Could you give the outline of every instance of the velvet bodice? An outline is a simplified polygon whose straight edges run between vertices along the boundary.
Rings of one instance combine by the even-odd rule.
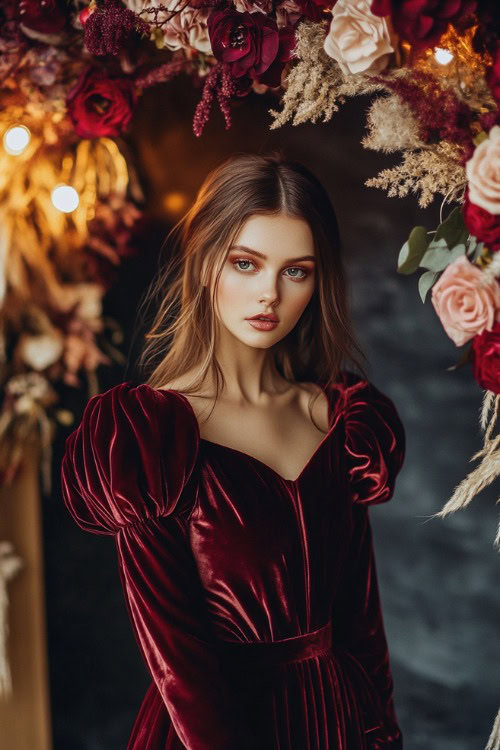
[[[247,748],[278,750],[375,750],[403,748],[393,702],[393,684],[383,623],[368,507],[391,499],[405,452],[405,432],[393,402],[370,382],[344,370],[340,379],[326,390],[330,412],[330,428],[295,480],[285,479],[260,460],[241,451],[201,438],[197,419],[187,398],[179,392],[123,383],[89,400],[79,427],[68,438],[62,466],[63,498],[70,513],[82,530],[114,536],[117,549],[118,566],[131,623],[152,681],[135,723],[127,750],[236,750]],[[292,645],[296,649],[271,672],[264,658],[251,674],[239,661],[224,659],[224,649],[237,644],[240,652],[271,651]],[[323,633],[328,624],[332,642],[320,650],[297,649],[310,634]]]

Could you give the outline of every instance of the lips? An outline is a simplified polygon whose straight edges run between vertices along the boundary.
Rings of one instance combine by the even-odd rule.
[[[275,315],[271,314],[267,315],[257,315],[247,318],[247,320],[261,320],[274,322],[278,322],[279,320]]]

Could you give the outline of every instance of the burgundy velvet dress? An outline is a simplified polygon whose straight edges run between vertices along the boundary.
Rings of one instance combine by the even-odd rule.
[[[179,392],[123,383],[89,400],[79,427],[68,437],[62,467],[63,498],[68,510],[82,530],[114,536],[126,605],[137,642],[152,679],[133,726],[127,750],[399,750],[404,746],[393,703],[393,684],[378,587],[368,506],[390,500],[405,454],[405,432],[393,402],[369,382],[345,370],[336,384],[323,388],[330,405],[330,428],[296,480],[285,479],[269,466],[244,452],[201,438],[197,419],[188,399]]]

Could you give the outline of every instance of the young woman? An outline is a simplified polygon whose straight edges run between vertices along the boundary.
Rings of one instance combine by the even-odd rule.
[[[390,500],[404,458],[405,432],[393,402],[366,379],[348,317],[346,283],[334,210],[323,187],[308,170],[279,156],[244,155],[232,157],[208,175],[192,208],[176,228],[177,243],[165,272],[158,277],[159,308],[141,362],[150,373],[147,383],[135,385],[128,381],[90,399],[79,427],[68,438],[62,469],[64,500],[75,521],[87,532],[114,535],[125,599],[136,638],[153,680],[134,724],[127,750],[399,750],[403,743],[392,700],[393,683],[380,603],[368,506]],[[343,369],[349,359],[363,374]]]

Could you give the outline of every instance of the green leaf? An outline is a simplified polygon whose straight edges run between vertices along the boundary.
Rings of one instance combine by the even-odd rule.
[[[461,255],[465,254],[465,245],[463,244],[456,245],[452,250],[448,250],[445,242],[444,246],[437,243],[435,243],[434,247],[430,246],[426,252],[420,263],[420,266],[434,272],[439,272],[444,270],[449,264],[453,262]]]
[[[429,242],[427,231],[424,226],[417,226],[412,229],[407,242],[405,242],[400,251],[398,259],[398,273],[409,275],[418,269],[420,261],[427,249]]]
[[[441,239],[437,240],[433,239],[429,244],[428,249],[442,249],[448,251],[449,251],[448,243],[447,243],[445,239]]]
[[[423,303],[425,303],[425,299],[427,294],[429,290],[437,279],[439,275],[439,273],[431,271],[426,271],[420,276],[418,284],[418,289]]]
[[[461,207],[457,206],[452,211],[444,222],[439,225],[433,238],[433,242],[443,239],[446,241],[448,248],[452,248],[458,244],[465,243],[469,233],[465,226]]]

